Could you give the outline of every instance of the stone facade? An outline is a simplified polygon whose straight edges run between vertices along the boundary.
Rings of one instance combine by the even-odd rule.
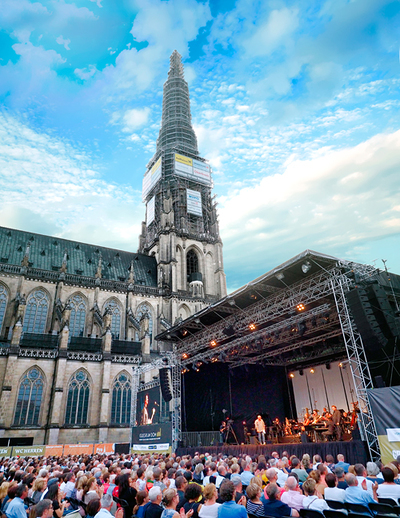
[[[163,120],[156,154],[149,166],[163,156],[164,160],[159,182],[143,197],[147,207],[152,197],[155,201],[154,218],[143,223],[138,252],[134,253],[0,227],[0,444],[6,444],[8,439],[35,444],[64,444],[80,442],[129,442],[134,416],[128,416],[128,392],[131,398],[132,367],[159,357],[165,352],[155,338],[163,330],[226,295],[226,286],[215,204],[211,197],[211,186],[197,185],[194,181],[174,179],[168,157],[175,151],[206,163],[198,154],[196,137],[191,127],[188,90],[179,56],[175,51],[171,58],[171,67],[164,94],[178,100],[182,87],[188,91],[183,106],[163,108]],[[202,199],[202,215],[192,216],[180,197],[182,189],[197,189]],[[180,127],[182,115],[187,133],[192,141],[192,148],[188,148]],[[143,383],[153,383],[158,371],[148,371],[143,376]],[[181,114],[171,119],[170,111]]]

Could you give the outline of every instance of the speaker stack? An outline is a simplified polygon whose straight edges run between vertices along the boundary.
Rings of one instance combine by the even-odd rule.
[[[171,373],[171,369],[169,368],[162,368],[160,369],[159,370],[159,374],[161,390],[162,396],[165,402],[168,402],[172,400],[173,396],[172,380]]]

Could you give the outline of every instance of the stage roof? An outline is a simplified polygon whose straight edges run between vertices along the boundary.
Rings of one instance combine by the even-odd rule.
[[[344,274],[355,285],[359,271],[372,282],[388,285],[388,275],[374,267],[340,259],[310,250],[306,250],[185,320],[158,335],[157,340],[172,343],[184,366],[196,369],[203,363],[222,361],[229,363],[232,368],[248,364],[276,365],[295,369],[314,364],[341,360],[347,356],[331,284],[334,278]],[[400,277],[392,275],[396,291],[400,288]]]

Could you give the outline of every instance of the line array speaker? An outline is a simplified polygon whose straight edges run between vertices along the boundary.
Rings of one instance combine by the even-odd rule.
[[[171,369],[169,368],[160,368],[159,373],[160,383],[162,396],[165,402],[168,402],[172,400],[173,396],[172,380],[171,373]]]

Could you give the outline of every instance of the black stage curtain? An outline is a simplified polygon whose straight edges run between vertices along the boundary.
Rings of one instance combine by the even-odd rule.
[[[359,463],[366,464],[368,457],[365,445],[362,441],[356,441],[343,442],[308,443],[306,444],[283,444],[259,445],[241,445],[205,446],[182,448],[176,449],[176,454],[180,456],[189,454],[193,457],[196,452],[200,453],[204,453],[208,452],[212,455],[222,454],[235,456],[243,454],[247,454],[253,457],[263,454],[268,459],[272,452],[276,451],[281,455],[283,451],[287,451],[289,456],[294,455],[301,459],[304,453],[308,453],[311,457],[318,453],[324,460],[326,455],[331,454],[336,459],[337,454],[341,453],[345,456],[345,461],[351,464]]]

